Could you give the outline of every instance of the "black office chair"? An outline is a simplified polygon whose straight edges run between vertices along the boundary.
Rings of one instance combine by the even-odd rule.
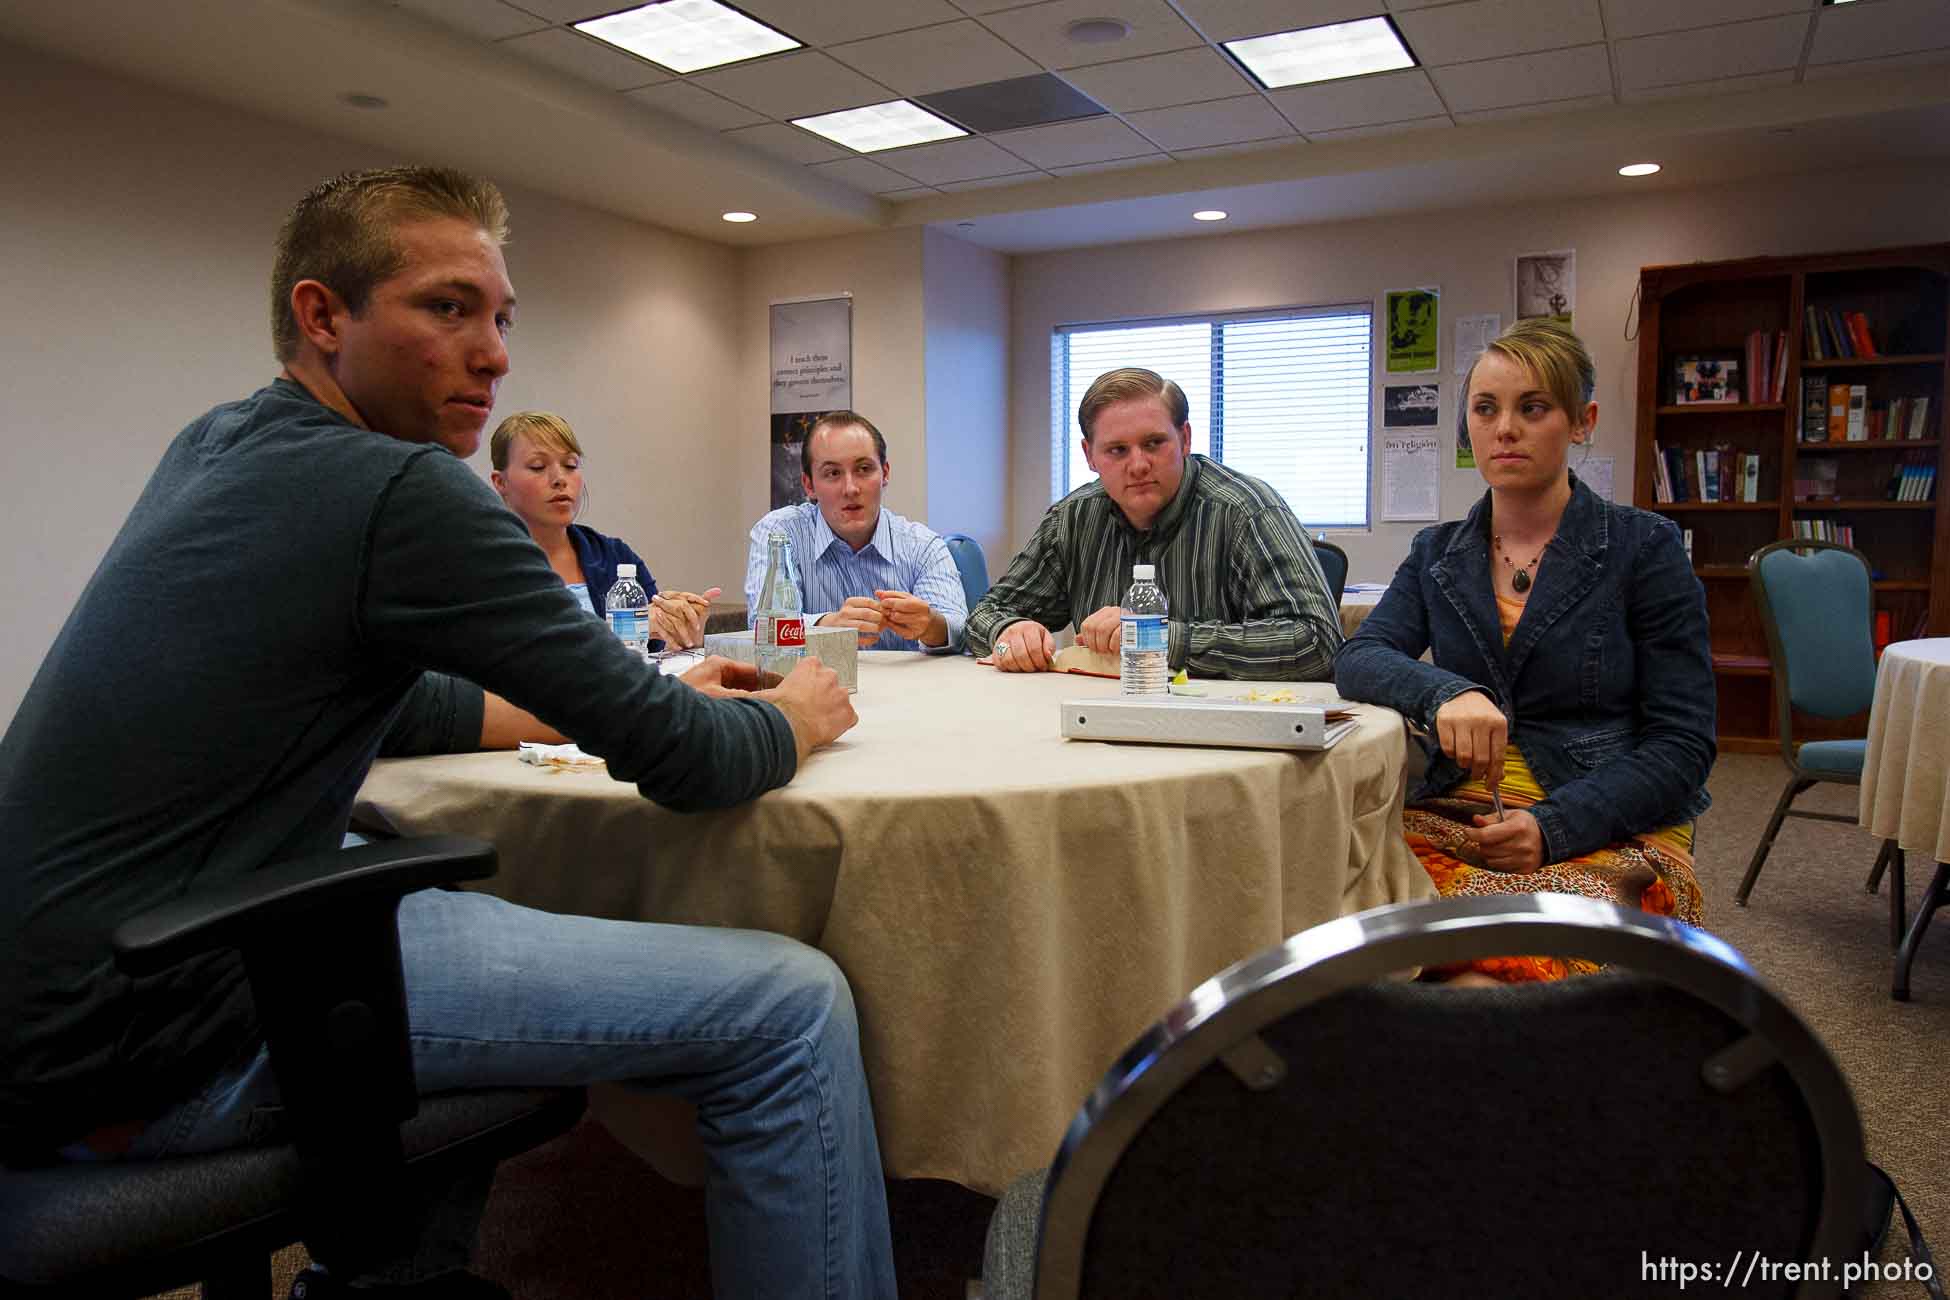
[[[1339,545],[1323,540],[1314,540],[1312,544],[1337,610],[1344,594],[1349,563],[1346,552]]]
[[[1679,1291],[1661,1260],[1821,1259],[1837,1260],[1834,1279],[1802,1284],[1751,1279],[1742,1294],[1833,1296],[1862,1236],[1865,1164],[1859,1118],[1846,1082],[1820,1042],[1724,942],[1667,919],[1567,895],[1528,894],[1391,906],[1316,927],[1217,975],[1173,1008],[1120,1058],[1072,1122],[1047,1178],[1032,1174],[1008,1189],[991,1224],[984,1280],[988,1300],[1145,1296],[1638,1296]],[[1513,953],[1573,954],[1632,969],[1541,985],[1456,989],[1390,977],[1408,969]]]
[[[385,1258],[407,1241],[439,1189],[564,1132],[582,1113],[582,1089],[491,1089],[416,1097],[395,914],[401,896],[420,889],[494,875],[497,857],[491,845],[456,837],[430,837],[373,844],[286,862],[174,901],[128,921],[113,936],[117,965],[131,976],[159,972],[197,953],[230,947],[242,952],[279,1081],[289,1143],[153,1161],[39,1164],[0,1169],[0,1296],[98,1300],[140,1297],[201,1281],[205,1300],[264,1300],[270,1289],[270,1254],[302,1237],[315,1261],[343,1275]]]
[[[990,584],[984,553],[976,540],[964,534],[947,534],[944,540],[956,565],[964,592],[968,609],[972,610],[987,592]]]

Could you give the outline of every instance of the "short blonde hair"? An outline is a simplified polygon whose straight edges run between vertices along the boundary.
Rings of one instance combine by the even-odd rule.
[[[1085,440],[1091,440],[1094,420],[1109,406],[1128,400],[1161,399],[1166,407],[1174,428],[1182,428],[1189,420],[1189,405],[1184,393],[1177,384],[1150,370],[1131,367],[1106,372],[1093,381],[1079,404],[1077,418]]]
[[[1595,368],[1586,346],[1572,330],[1548,316],[1518,320],[1485,349],[1500,354],[1533,375],[1569,417],[1574,428],[1580,424],[1585,405],[1591,401],[1595,390]],[[1466,411],[1468,384],[1473,377],[1474,364],[1465,380],[1463,406]]]
[[[560,416],[548,412],[532,411],[515,413],[505,418],[496,428],[490,439],[490,456],[493,470],[506,471],[512,444],[516,437],[523,436],[542,449],[570,454],[580,457],[584,454],[572,429]]]
[[[340,175],[317,186],[301,199],[280,230],[270,290],[274,351],[281,362],[297,357],[301,335],[290,303],[292,288],[303,279],[320,281],[340,297],[355,316],[362,312],[374,287],[402,270],[406,258],[395,236],[396,228],[411,221],[448,217],[470,221],[501,245],[508,240],[508,209],[502,194],[492,183],[449,168],[413,166],[376,169]]]

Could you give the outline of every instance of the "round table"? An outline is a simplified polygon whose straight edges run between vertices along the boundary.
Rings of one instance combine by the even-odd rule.
[[[944,1177],[993,1194],[1024,1169],[1048,1163],[1071,1116],[1119,1053],[1171,1004],[1218,970],[1314,924],[1370,907],[1434,894],[1400,832],[1405,748],[1399,715],[1364,705],[1358,728],[1330,751],[1310,753],[1068,742],[1058,735],[1061,701],[1117,694],[1118,682],[1073,675],[1000,673],[965,658],[881,652],[860,655],[857,728],[807,760],[791,783],[739,808],[679,816],[599,772],[555,773],[500,752],[379,762],[359,796],[405,833],[468,832],[496,843],[503,866],[486,888],[523,905],[602,916],[763,928],[821,947],[844,969],[855,993],[885,1166],[896,1177]],[[1331,698],[1329,684],[1296,687],[1306,697]]]
[[[1909,969],[1917,946],[1935,910],[1944,900],[1950,861],[1950,726],[1950,637],[1891,643],[1884,651],[1878,669],[1860,792],[1859,823],[1879,839],[1893,839],[1904,852],[1922,854],[1939,863],[1935,877],[1903,941],[1896,965],[1894,992],[1899,999],[1907,997]]]

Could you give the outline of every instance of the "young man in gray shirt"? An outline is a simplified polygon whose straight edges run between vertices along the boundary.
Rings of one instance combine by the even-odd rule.
[[[340,844],[353,799],[391,718],[425,669],[464,676],[570,735],[648,797],[681,810],[734,805],[790,780],[799,762],[857,720],[834,675],[810,658],[772,691],[720,659],[680,681],[658,675],[579,608],[517,519],[467,467],[506,371],[515,297],[501,253],[507,210],[495,187],[448,170],[403,168],[338,177],[305,196],[281,233],[271,296],[281,377],[244,400],[214,408],[175,439],[64,626],[0,746],[0,1152],[153,1158],[246,1143],[253,1112],[278,1098],[239,958],[219,953],[140,980],[116,972],[107,937],[119,921],[187,890]],[[884,1189],[850,995],[842,974],[819,952],[777,935],[551,916],[476,893],[425,891],[402,902],[399,923],[416,1073],[421,1090],[626,1080],[657,1084],[694,1102],[714,1168],[708,1191],[714,1280],[719,1296],[893,1296]],[[495,1294],[489,1284],[462,1280],[440,1294]]]

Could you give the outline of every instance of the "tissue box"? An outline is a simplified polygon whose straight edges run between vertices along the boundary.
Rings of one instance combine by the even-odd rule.
[[[849,692],[857,692],[858,635],[852,628],[815,627],[806,628],[807,650],[832,669]],[[754,632],[748,629],[740,632],[710,633],[706,635],[703,648],[706,654],[720,655],[746,663],[755,662]]]

